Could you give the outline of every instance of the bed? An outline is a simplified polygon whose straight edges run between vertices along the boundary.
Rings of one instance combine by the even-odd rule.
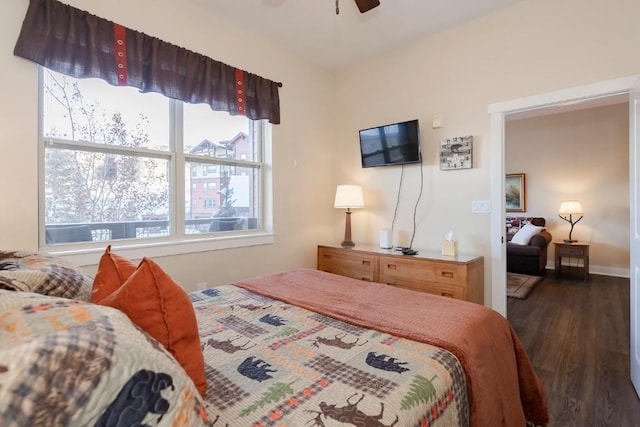
[[[270,274],[188,294],[196,321],[206,383],[203,388],[181,368],[182,360],[117,309],[72,298],[38,294],[21,288],[21,292],[0,290],[0,425],[134,425],[282,426],[486,426],[547,425],[548,415],[544,391],[517,337],[506,320],[495,312],[478,305],[357,280],[309,269],[298,269]],[[74,294],[85,296],[94,279],[85,277]]]

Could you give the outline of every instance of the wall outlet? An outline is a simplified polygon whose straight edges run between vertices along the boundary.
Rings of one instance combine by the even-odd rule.
[[[201,282],[199,282],[196,284],[197,288],[198,291],[202,290],[207,289],[207,282],[205,281]]]

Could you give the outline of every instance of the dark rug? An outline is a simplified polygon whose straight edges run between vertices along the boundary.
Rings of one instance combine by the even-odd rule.
[[[535,286],[543,278],[540,276],[532,276],[523,274],[507,273],[507,296],[509,297],[521,299],[526,299]]]

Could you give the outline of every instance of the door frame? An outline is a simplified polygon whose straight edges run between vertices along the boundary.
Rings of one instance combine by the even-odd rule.
[[[640,398],[640,290],[640,211],[639,203],[640,199],[640,120],[640,78],[631,90],[629,96],[629,106],[630,148],[629,152],[630,168],[630,252],[631,259],[630,268],[630,366],[631,381],[637,393]]]
[[[506,317],[507,298],[506,292],[506,230],[504,225],[505,217],[504,179],[505,173],[505,117],[510,114],[542,109],[597,99],[612,96],[628,94],[636,87],[640,78],[640,74],[611,80],[531,96],[498,103],[491,104],[487,107],[491,123],[490,154],[491,206],[493,206],[490,219],[491,225],[490,233],[491,237],[491,308]]]

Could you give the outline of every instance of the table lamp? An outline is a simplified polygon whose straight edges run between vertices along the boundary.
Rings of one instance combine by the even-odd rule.
[[[564,243],[573,243],[578,241],[576,240],[572,240],[572,235],[573,229],[575,224],[580,221],[583,217],[583,211],[579,201],[573,200],[563,201],[560,206],[559,211],[559,217],[571,224],[571,226],[568,239],[564,239]],[[581,215],[578,219],[574,221],[573,215]]]
[[[345,234],[344,239],[341,245],[344,247],[351,247],[355,246],[354,242],[351,239],[351,213],[350,209],[364,207],[362,187],[355,185],[338,185],[335,197],[334,206],[336,208],[346,208]]]

